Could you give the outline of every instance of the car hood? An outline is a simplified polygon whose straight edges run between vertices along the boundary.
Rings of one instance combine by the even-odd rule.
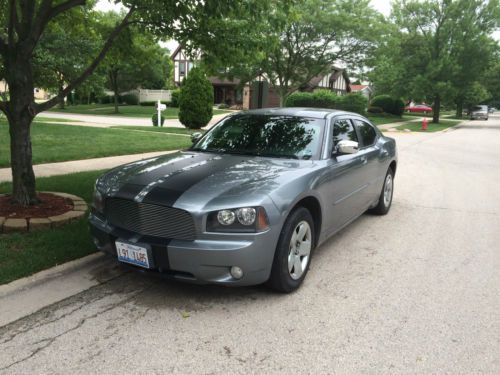
[[[239,197],[241,202],[249,202],[263,195],[267,196],[280,185],[302,175],[313,166],[313,161],[281,159],[262,157],[193,152],[187,152],[178,152],[136,162],[113,169],[98,180],[97,186],[99,190],[109,196],[132,199],[138,202],[161,204],[171,206],[188,206],[194,209],[204,207],[215,200],[221,203],[230,198]]]

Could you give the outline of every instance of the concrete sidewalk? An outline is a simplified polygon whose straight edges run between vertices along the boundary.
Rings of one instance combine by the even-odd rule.
[[[117,166],[139,160],[153,157],[174,152],[175,151],[165,151],[146,153],[127,155],[98,158],[63,162],[34,165],[34,172],[37,177],[44,177],[74,173],[79,172],[113,168]],[[0,182],[11,181],[12,179],[10,168],[2,168],[0,171]]]
[[[149,118],[142,118],[122,116],[112,116],[96,115],[78,114],[55,112],[43,112],[39,114],[40,117],[58,119],[67,119],[75,122],[57,122],[57,124],[99,127],[105,128],[115,126],[143,126],[148,127],[152,126],[151,119]],[[178,119],[166,119],[164,125],[166,127],[174,127],[185,128]],[[216,123],[229,114],[228,112],[227,113],[214,115],[209,123],[205,128],[209,128]]]

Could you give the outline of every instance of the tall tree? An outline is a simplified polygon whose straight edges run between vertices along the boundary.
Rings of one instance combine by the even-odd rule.
[[[133,23],[149,30],[166,39],[171,38],[183,41],[189,41],[205,50],[209,50],[224,43],[223,35],[219,35],[208,27],[212,24],[241,17],[241,13],[249,17],[255,16],[258,12],[260,4],[265,4],[264,0],[248,0],[235,2],[231,0],[123,0],[119,2],[128,9],[123,17],[110,32],[92,59],[80,67],[79,72],[55,97],[43,103],[34,103],[34,79],[33,72],[36,64],[33,53],[47,28],[60,16],[71,10],[88,4],[85,0],[0,0],[0,59],[2,71],[9,86],[9,100],[0,102],[0,110],[5,113],[9,123],[13,185],[12,197],[13,202],[24,205],[36,204],[38,201],[36,193],[36,183],[32,165],[32,150],[30,134],[32,119],[39,113],[52,107],[82,83],[99,65],[121,32]]]
[[[441,102],[455,102],[460,108],[467,93],[483,72],[493,51],[491,33],[498,25],[500,8],[498,0],[436,0],[432,1],[402,0],[393,3],[391,33],[382,45],[371,63],[375,68],[371,74],[376,90],[408,98],[433,102],[433,122],[439,122]],[[461,113],[461,108],[456,111]]]

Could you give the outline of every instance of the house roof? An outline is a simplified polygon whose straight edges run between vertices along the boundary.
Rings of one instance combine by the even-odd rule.
[[[372,89],[367,85],[352,85],[350,86],[352,91],[356,92],[357,91],[361,91],[368,88],[370,90]]]
[[[318,75],[314,77],[306,84],[301,88],[307,90],[307,89],[311,90],[317,87],[321,81],[322,81],[326,74],[333,73],[331,77],[330,78],[331,81],[335,81],[342,74],[344,78],[348,84],[347,89],[348,87],[348,92],[350,91],[349,86],[350,88],[349,82],[350,84],[349,78],[345,70],[336,67],[332,67],[331,70],[326,73]]]

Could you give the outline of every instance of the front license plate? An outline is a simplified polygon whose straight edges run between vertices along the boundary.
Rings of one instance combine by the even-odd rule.
[[[139,266],[145,268],[150,268],[150,261],[148,255],[148,249],[145,247],[122,242],[116,240],[116,246],[118,258],[119,261]]]

